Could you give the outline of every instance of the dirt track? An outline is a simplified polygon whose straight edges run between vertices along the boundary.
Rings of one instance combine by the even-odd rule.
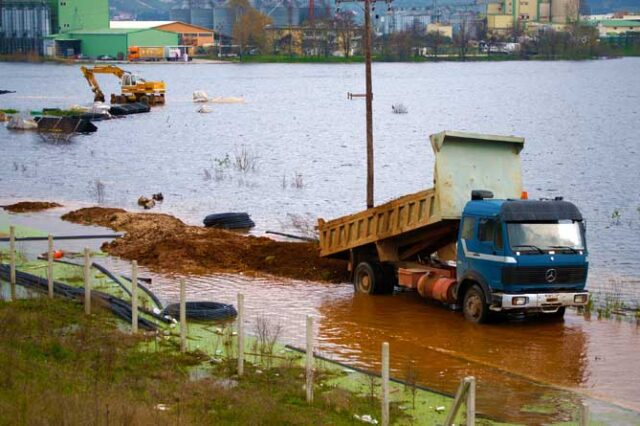
[[[24,202],[20,202],[7,206],[3,206],[4,210],[14,213],[37,212],[53,208],[61,207],[63,206],[57,203],[47,202],[34,202],[26,201]]]
[[[345,262],[319,258],[317,245],[312,243],[279,242],[263,237],[246,236],[230,231],[186,225],[177,218],[164,214],[142,213],[131,213],[121,209],[93,207],[76,210],[61,216],[65,220],[77,223],[103,226],[126,233],[123,237],[103,245],[102,249],[110,254],[128,259],[135,259],[141,264],[159,271],[195,274],[206,274],[216,272],[242,272],[248,274],[267,274],[304,280],[343,282],[348,279]]]

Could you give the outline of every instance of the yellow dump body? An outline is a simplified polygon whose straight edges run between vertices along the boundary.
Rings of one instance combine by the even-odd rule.
[[[350,251],[374,244],[380,261],[392,262],[405,261],[420,253],[430,253],[454,242],[460,216],[465,205],[470,199],[472,190],[489,190],[499,199],[519,198],[522,192],[522,184],[519,154],[524,144],[524,139],[510,136],[500,136],[446,131],[431,136],[431,144],[435,155],[434,188],[407,195],[370,209],[329,221],[318,220],[320,256],[349,258]]]
[[[435,192],[433,188],[404,196],[376,207],[357,213],[327,222],[321,219],[319,221],[320,245],[320,256],[327,256],[409,232],[440,221],[440,217],[435,215]]]

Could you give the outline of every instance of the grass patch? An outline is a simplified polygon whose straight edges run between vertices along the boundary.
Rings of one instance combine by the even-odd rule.
[[[136,424],[140,425],[189,424],[245,424],[250,425],[315,424],[354,425],[353,413],[368,413],[379,419],[379,401],[333,386],[319,386],[314,405],[308,405],[305,400],[303,368],[295,365],[279,366],[262,370],[249,363],[242,379],[232,376],[234,359],[226,359],[216,364],[209,364],[209,358],[197,351],[184,355],[177,353],[173,344],[167,344],[153,334],[133,337],[118,330],[118,322],[107,312],[98,311],[90,317],[84,316],[81,304],[39,298],[14,302],[0,302],[0,404],[0,425],[37,424],[46,421],[51,424]],[[193,380],[192,372],[196,369],[205,371],[201,380]],[[401,419],[404,415],[392,405],[392,418]],[[319,383],[330,379],[332,373],[319,373]]]

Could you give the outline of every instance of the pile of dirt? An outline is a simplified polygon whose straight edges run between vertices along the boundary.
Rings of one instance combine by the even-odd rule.
[[[124,236],[104,245],[102,249],[110,254],[132,260],[158,271],[192,274],[205,274],[215,272],[226,272],[256,274],[267,274],[304,280],[342,282],[349,280],[345,262],[320,258],[318,245],[313,243],[281,242],[262,237],[246,236],[226,230],[200,227],[187,225],[175,217],[164,214],[144,213],[131,213],[121,209],[93,207],[73,211],[64,215],[62,219],[76,223],[109,227],[114,230],[127,232]]]
[[[28,201],[24,202],[20,202],[7,206],[3,206],[4,210],[15,213],[37,212],[53,208],[62,207],[60,204],[52,202],[35,202]]]

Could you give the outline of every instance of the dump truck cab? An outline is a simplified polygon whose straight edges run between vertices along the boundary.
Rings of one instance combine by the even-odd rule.
[[[566,306],[582,306],[588,302],[588,294],[585,290],[588,266],[588,256],[583,218],[577,207],[559,197],[551,200],[492,200],[488,191],[474,191],[473,200],[468,202],[463,211],[458,236],[456,267],[457,283],[453,290],[456,300],[460,301],[466,317],[475,322],[483,322],[491,311],[524,312],[536,311],[563,316]],[[466,294],[475,287],[473,294]]]

